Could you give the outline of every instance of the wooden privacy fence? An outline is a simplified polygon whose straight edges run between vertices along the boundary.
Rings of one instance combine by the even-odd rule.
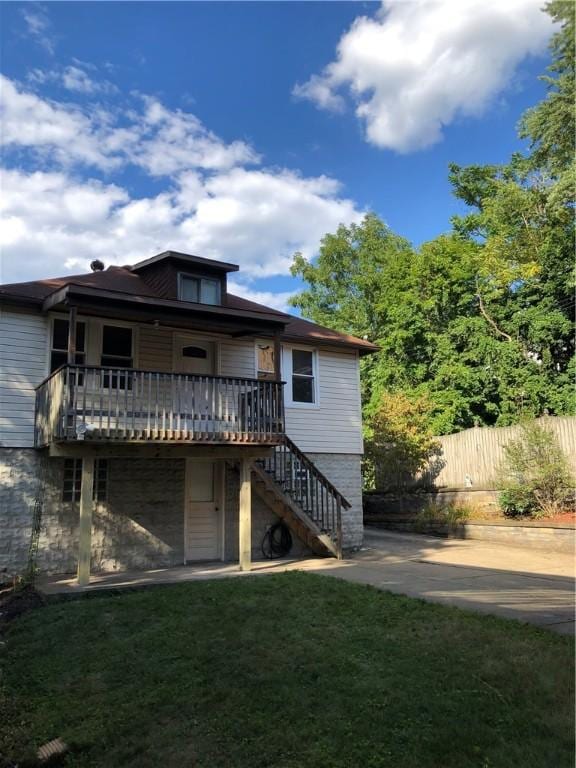
[[[460,489],[470,488],[481,489],[494,489],[496,470],[504,456],[504,446],[511,440],[520,436],[522,428],[518,425],[508,427],[495,428],[489,427],[476,427],[457,433],[437,438],[441,448],[440,454],[431,461],[429,468],[416,477],[408,479],[399,468],[382,468],[383,472],[377,472],[378,486],[383,488],[384,475],[387,488],[402,488],[406,489],[420,487]],[[535,421],[553,432],[557,437],[560,446],[568,458],[572,471],[576,473],[576,417],[543,417]]]

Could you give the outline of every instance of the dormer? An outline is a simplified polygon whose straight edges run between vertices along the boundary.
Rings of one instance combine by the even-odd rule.
[[[218,306],[226,303],[227,283],[227,273],[239,270],[237,265],[173,251],[166,251],[131,267],[131,271],[136,273],[163,298],[199,304]]]

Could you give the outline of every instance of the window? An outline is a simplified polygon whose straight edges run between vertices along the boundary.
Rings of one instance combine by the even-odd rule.
[[[292,349],[292,401],[295,403],[305,403],[312,404],[316,402],[315,393],[314,352],[306,350]]]
[[[221,288],[220,281],[216,279],[179,275],[179,298],[184,301],[214,305],[219,305],[221,298],[220,294]]]
[[[95,459],[93,498],[97,501],[102,502],[107,500],[108,484],[108,459]]]
[[[271,380],[275,380],[274,350],[274,346],[271,344],[257,344],[257,375],[258,379]]]
[[[207,349],[201,347],[193,346],[183,346],[181,353],[183,357],[199,359],[207,359],[208,355]]]
[[[65,502],[72,502],[79,501],[81,490],[82,459],[65,459],[64,464],[63,487],[62,500]]]
[[[101,363],[102,367],[121,368],[133,368],[132,347],[132,329],[128,327],[104,325],[102,329],[102,348]],[[123,389],[132,389],[132,378],[129,374],[111,375],[105,373],[102,378],[102,388]]]
[[[67,363],[68,337],[69,324],[68,319],[54,318],[52,328],[51,350],[50,357],[50,372],[52,372],[61,366]],[[84,322],[77,322],[76,327],[76,346],[75,363],[82,366],[85,362],[85,345],[86,335]]]
[[[101,365],[105,367],[116,367],[131,368],[133,364],[132,355],[132,329],[127,327],[104,325],[102,329],[102,346]]]
[[[80,501],[81,489],[82,465],[82,459],[65,459],[64,464],[63,485],[62,500],[65,502],[76,502]],[[108,473],[108,461],[105,459],[96,459],[94,469],[93,499],[97,501],[105,501],[107,497]]]

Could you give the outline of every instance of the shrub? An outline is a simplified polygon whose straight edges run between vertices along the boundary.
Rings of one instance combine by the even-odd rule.
[[[532,490],[520,485],[510,486],[500,490],[498,497],[498,503],[502,511],[506,517],[517,517],[532,516],[537,514],[537,507],[535,498],[532,492]]]
[[[366,457],[363,464],[364,482],[366,488],[375,488],[382,490],[412,486],[414,480],[427,466],[431,458],[439,453],[440,446],[433,436],[428,426],[431,404],[426,396],[410,397],[398,392],[384,392],[367,415],[365,434]]]
[[[497,483],[500,491],[499,502],[504,514],[509,516],[528,515],[535,517],[553,516],[568,508],[574,487],[574,481],[567,460],[554,433],[533,421],[532,423],[521,425],[521,433],[519,437],[509,442],[504,448],[504,458],[497,472]]]
[[[450,528],[454,528],[462,524],[472,517],[472,510],[466,504],[439,504],[431,502],[422,510],[416,515],[416,527],[422,529],[432,525],[444,525]]]

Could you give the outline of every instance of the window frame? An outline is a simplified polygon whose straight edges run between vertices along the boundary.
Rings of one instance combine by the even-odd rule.
[[[65,458],[62,473],[62,480],[61,497],[62,503],[69,504],[79,504],[81,496],[81,483],[83,464],[83,459],[80,457]],[[94,462],[94,469],[92,495],[92,500],[97,503],[103,503],[108,501],[109,469],[109,461],[105,458],[96,458]],[[71,472],[72,476],[70,481],[66,479],[66,472]],[[71,487],[67,486],[71,481]]]
[[[103,321],[101,324],[100,334],[99,355],[99,367],[124,369],[129,370],[135,368],[135,329],[130,325],[126,325],[113,322],[109,322]],[[104,355],[104,327],[116,328],[120,328],[124,330],[129,330],[131,334],[131,344],[130,357],[118,355]],[[119,359],[130,360],[131,365],[112,365],[108,364],[104,365],[102,362],[103,357],[115,357]]]
[[[222,306],[223,287],[221,278],[196,273],[178,272],[178,300],[189,303],[202,304],[208,306]],[[198,301],[195,302],[188,299],[183,299],[183,284],[186,279],[198,281]],[[216,284],[217,288],[217,299],[216,303],[209,303],[202,300],[202,280]]]
[[[50,325],[49,330],[47,363],[48,375],[53,373],[67,363],[67,349],[59,349],[54,347],[54,331],[56,322],[61,321],[69,324],[69,316],[65,315],[52,315],[50,318]],[[78,326],[82,325],[84,328],[84,350],[80,351],[76,348],[75,357],[75,365],[86,366],[87,362],[88,348],[89,341],[88,336],[88,323],[83,319],[78,318],[76,323],[77,327],[77,336],[78,334]],[[65,361],[59,366],[52,368],[52,357],[54,353],[58,353],[66,355]],[[78,357],[82,357],[82,362],[78,362]]]
[[[132,390],[132,379],[122,372],[128,372],[137,368],[136,353],[137,346],[136,337],[136,327],[129,323],[115,322],[110,322],[106,320],[101,320],[99,327],[98,354],[98,367],[109,369],[113,371],[120,371],[120,375],[113,373],[103,373],[101,376],[101,389],[104,391],[127,390]],[[131,331],[131,358],[124,358],[131,361],[131,366],[103,364],[103,357],[105,357],[103,348],[104,338],[104,326],[119,328]],[[121,356],[107,355],[107,357],[123,357]]]
[[[286,405],[291,408],[314,409],[320,409],[320,403],[319,373],[318,356],[318,350],[304,345],[293,345],[284,348],[283,359],[286,383]],[[312,376],[307,378],[313,378],[313,386],[314,402],[307,402],[295,401],[293,395],[293,355],[294,350],[308,352],[312,354]]]

